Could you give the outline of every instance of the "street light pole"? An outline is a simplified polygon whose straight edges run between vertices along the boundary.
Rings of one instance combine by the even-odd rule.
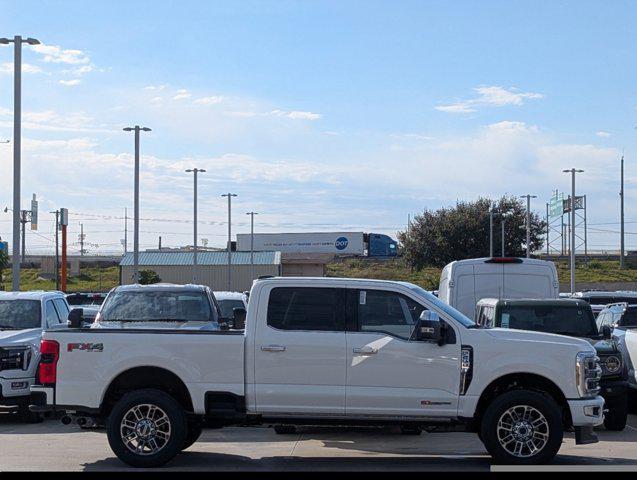
[[[192,282],[194,285],[197,281],[197,215],[197,177],[198,173],[205,173],[207,170],[194,168],[185,170],[185,172],[189,173],[193,173],[194,183],[193,213],[194,217],[193,222],[194,222],[193,233],[194,238],[193,243],[193,261]]]
[[[494,216],[492,206],[490,206],[489,213],[489,256],[492,258],[494,255],[493,231],[493,218]]]
[[[228,197],[228,236],[227,245],[228,271],[227,275],[228,279],[228,291],[232,291],[232,271],[231,252],[232,248],[231,235],[231,198],[237,196],[236,194],[229,193],[225,194],[222,194],[221,197]]]
[[[133,127],[127,127],[122,130],[129,132],[134,130],[135,134],[134,140],[135,142],[135,154],[134,177],[134,245],[133,262],[134,266],[133,283],[138,283],[139,277],[139,181],[140,159],[140,131],[148,132],[152,129],[145,127],[141,127],[137,125]]]
[[[571,294],[575,293],[575,198],[576,200],[575,193],[576,191],[575,186],[575,177],[577,173],[583,173],[584,171],[580,169],[571,168],[562,171],[565,173],[571,173],[572,179],[572,187],[570,205],[569,204],[570,212],[570,268],[570,286]]]
[[[620,198],[620,250],[620,270],[625,268],[624,260],[625,250],[625,243],[624,220],[624,157],[622,154],[621,161],[621,175]]]
[[[530,198],[537,198],[537,196],[528,194],[520,197],[521,198],[526,198],[527,202],[526,209],[526,258],[530,258],[530,229],[531,225],[530,204]]]
[[[502,218],[501,223],[501,256],[505,258],[505,220],[506,219]]]
[[[13,156],[13,233],[12,256],[12,291],[19,291],[20,287],[20,218],[21,213],[20,200],[21,172],[21,87],[22,53],[22,44],[37,45],[41,43],[36,39],[32,38],[23,39],[21,36],[17,35],[12,39],[4,38],[0,38],[0,44],[5,44],[14,43],[14,113]]]
[[[256,212],[250,211],[252,212],[247,212],[246,214],[251,216],[251,226],[250,249],[250,256],[251,272],[251,276],[254,281],[254,216],[259,214]]]

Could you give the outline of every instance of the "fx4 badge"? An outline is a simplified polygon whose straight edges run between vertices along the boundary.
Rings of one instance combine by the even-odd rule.
[[[93,352],[103,352],[103,343],[68,343],[67,346],[67,351],[72,352],[76,350],[82,351]]]

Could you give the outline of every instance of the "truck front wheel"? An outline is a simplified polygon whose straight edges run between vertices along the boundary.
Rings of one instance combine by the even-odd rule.
[[[482,440],[489,453],[497,463],[512,464],[541,464],[551,462],[560,448],[563,437],[563,429],[561,409],[551,397],[537,392],[526,390],[514,390],[502,394],[492,401],[483,416],[480,429]]]
[[[622,395],[612,401],[607,403],[608,411],[604,417],[604,425],[607,430],[616,431],[623,431],[625,428],[627,423],[628,409],[628,399],[627,395]]]
[[[154,389],[143,389],[128,393],[121,398],[114,407],[109,416],[107,423],[107,435],[110,447],[120,460],[131,466],[148,468],[162,466],[176,456],[182,449],[185,443],[187,434],[187,421],[185,413],[181,405],[169,395],[162,391]]]

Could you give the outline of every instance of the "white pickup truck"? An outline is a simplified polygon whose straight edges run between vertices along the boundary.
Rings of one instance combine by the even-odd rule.
[[[403,426],[463,425],[478,435],[496,462],[530,464],[550,462],[559,450],[565,430],[574,428],[577,444],[597,442],[593,427],[603,422],[603,400],[598,394],[601,371],[593,346],[584,340],[551,334],[505,329],[484,329],[418,286],[403,282],[326,278],[268,278],[253,282],[244,331],[228,329],[187,329],[83,328],[44,332],[38,385],[32,386],[33,411],[63,411],[63,423],[94,423],[106,426],[109,443],[116,455],[129,465],[140,467],[161,466],[197,440],[202,428],[229,425],[374,425],[395,424]],[[98,320],[112,320],[109,304],[117,300],[112,291],[98,314]],[[234,310],[239,317],[246,311]]]

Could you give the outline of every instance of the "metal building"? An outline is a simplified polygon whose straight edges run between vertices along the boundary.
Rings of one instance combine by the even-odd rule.
[[[281,252],[254,252],[254,266],[250,262],[250,252],[232,252],[232,291],[245,291],[250,289],[253,279],[263,276],[281,276]],[[139,270],[152,270],[157,273],[163,282],[185,284],[192,282],[192,274],[193,252],[139,252]],[[214,290],[228,290],[228,254],[224,251],[200,251],[197,255],[197,283],[210,286]],[[124,255],[120,263],[120,284],[132,284],[133,272],[133,252]]]

